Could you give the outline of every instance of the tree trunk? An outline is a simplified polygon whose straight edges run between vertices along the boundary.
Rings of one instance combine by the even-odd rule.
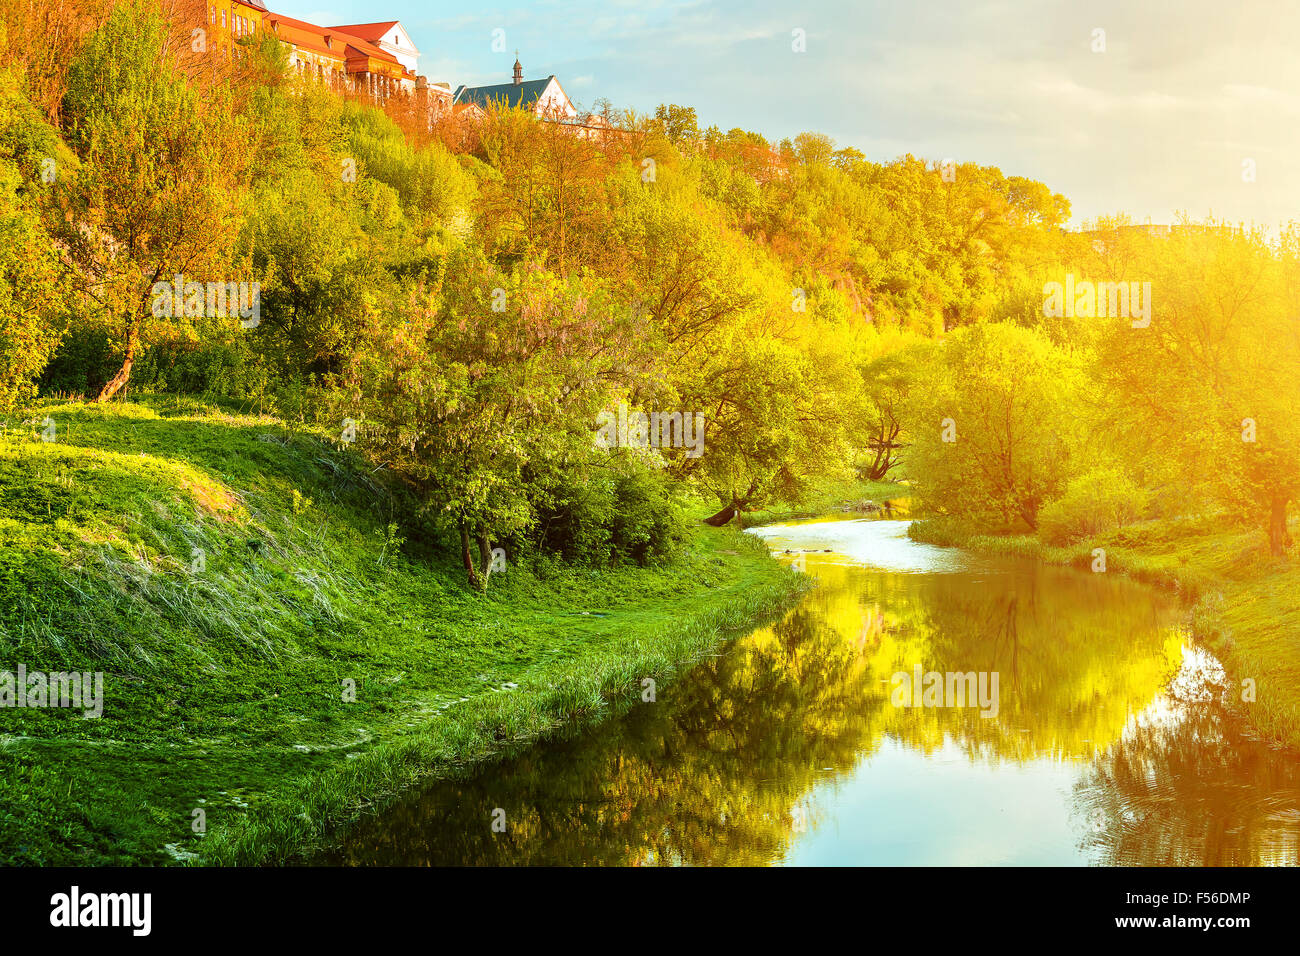
[[[1287,506],[1290,500],[1287,496],[1278,494],[1272,497],[1270,501],[1269,533],[1270,553],[1274,556],[1283,556],[1291,542],[1287,524]]]
[[[707,524],[714,527],[720,527],[725,525],[739,514],[754,498],[757,488],[757,480],[753,480],[742,498],[738,498],[733,495],[732,502],[713,515],[703,520]]]
[[[486,530],[480,527],[477,536],[477,540],[481,566],[482,590],[486,592],[492,569],[492,557],[489,538]]]
[[[97,402],[105,402],[127,384],[137,352],[139,341],[138,326],[136,320],[132,318],[127,327],[127,335],[126,350],[122,367],[103,387],[95,400]]]
[[[704,519],[705,524],[715,527],[720,527],[725,525],[735,517],[739,512],[737,505],[733,502],[722,509],[710,517]]]
[[[468,584],[477,590],[481,591],[485,590],[485,582],[481,581],[475,567],[470,548],[470,538],[467,526],[463,520],[459,526],[461,544],[462,562],[467,574]]]
[[[1037,506],[1034,504],[1021,504],[1019,507],[1019,515],[1031,531],[1037,531]]]
[[[901,427],[893,424],[887,430],[882,427],[879,436],[868,441],[868,446],[874,453],[874,459],[867,471],[867,481],[883,481],[887,475],[899,462],[897,452],[906,446],[897,440]]]

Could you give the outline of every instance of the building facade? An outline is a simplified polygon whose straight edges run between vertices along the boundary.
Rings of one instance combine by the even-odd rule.
[[[528,109],[540,117],[556,120],[571,120],[578,116],[578,111],[554,75],[541,79],[529,81],[523,80],[521,63],[516,59],[513,68],[513,79],[511,83],[475,87],[459,86],[452,101],[455,107],[472,106],[484,111],[494,105],[503,107]]]
[[[445,115],[472,121],[482,117],[491,105],[527,109],[543,119],[574,125],[579,135],[588,136],[601,134],[608,125],[594,113],[582,118],[554,74],[538,80],[525,81],[519,59],[514,62],[512,83],[476,87],[459,86],[454,93],[448,83],[432,83],[417,71],[420,52],[399,20],[324,27],[270,11],[261,0],[208,0],[208,29],[220,47],[229,49],[235,41],[267,30],[287,48],[290,68],[300,77],[327,84],[335,89],[383,104],[394,97],[406,97],[427,116],[429,124]]]
[[[400,22],[392,21],[334,26],[321,26],[270,11],[261,0],[208,0],[209,30],[219,46],[228,47],[240,38],[269,30],[287,49],[290,68],[301,77],[323,82],[340,91],[361,95],[379,104],[395,96],[409,96],[425,104],[433,115],[450,109],[452,95],[448,83],[431,84],[418,71],[419,51]]]

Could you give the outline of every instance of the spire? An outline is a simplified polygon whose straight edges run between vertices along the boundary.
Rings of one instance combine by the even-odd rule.
[[[516,60],[513,67],[513,85],[521,85],[522,81],[522,67],[518,57],[518,50],[516,50]]]

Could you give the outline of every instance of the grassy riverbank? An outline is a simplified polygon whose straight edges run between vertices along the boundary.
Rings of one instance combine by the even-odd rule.
[[[1240,705],[1260,734],[1289,747],[1300,747],[1300,566],[1294,557],[1271,558],[1266,540],[1258,529],[1235,527],[1215,518],[1146,521],[1069,547],[1049,547],[1031,535],[989,535],[949,518],[933,518],[913,523],[909,534],[918,541],[990,552],[1021,555],[1090,570],[1096,548],[1104,548],[1107,573],[1123,573],[1145,582],[1178,590],[1189,607],[1192,630],[1224,663],[1238,698],[1243,681],[1254,680],[1257,699]]]
[[[353,451],[274,420],[172,398],[100,408],[71,403],[43,406],[24,423],[11,419],[0,438],[0,670],[103,671],[103,716],[87,720],[80,709],[0,709],[0,861],[7,864],[264,863],[286,860],[327,844],[350,820],[417,781],[600,713],[640,691],[642,678],[664,679],[727,635],[779,612],[803,583],[735,529],[692,529],[679,560],[661,568],[593,570],[540,560],[511,563],[484,597],[466,589],[461,568],[402,523],[403,500],[377,482]],[[37,434],[52,421],[54,442]]]

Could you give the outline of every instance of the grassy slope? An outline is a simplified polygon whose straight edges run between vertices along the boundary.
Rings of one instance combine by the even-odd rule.
[[[347,449],[265,418],[230,414],[192,402],[160,400],[101,408],[59,403],[37,410],[57,424],[57,442],[41,442],[31,425],[11,421],[0,438],[0,669],[104,671],[104,716],[86,720],[79,710],[0,710],[0,862],[55,864],[166,862],[193,858],[218,862],[274,862],[327,842],[335,828],[419,778],[589,716],[639,688],[643,676],[665,677],[728,632],[778,610],[798,585],[758,547],[731,529],[698,531],[679,563],[660,569],[592,570],[510,567],[485,598],[466,591],[460,569],[415,541],[400,551],[386,545],[384,531],[396,505]],[[195,809],[206,811],[207,836],[192,832]],[[347,681],[355,682],[355,702],[343,701]]]
[[[914,523],[911,536],[931,543],[1030,556],[1089,570],[1095,548],[1104,548],[1108,573],[1125,573],[1146,582],[1179,590],[1191,607],[1192,632],[1216,652],[1239,688],[1245,679],[1255,680],[1257,700],[1240,705],[1260,733],[1288,747],[1300,747],[1300,565],[1293,556],[1280,559],[1269,556],[1266,540],[1258,529],[1240,528],[1209,518],[1153,521],[1133,525],[1088,542],[1062,548],[1048,547],[1032,536],[983,536],[949,519],[933,519]]]

